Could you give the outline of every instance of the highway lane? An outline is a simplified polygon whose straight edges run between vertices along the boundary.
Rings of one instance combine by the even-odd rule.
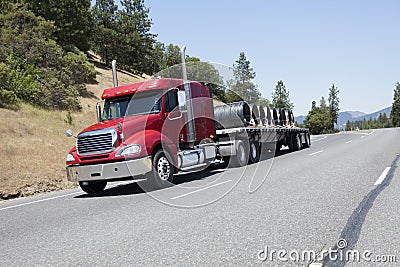
[[[287,261],[279,260],[276,251],[281,250],[301,253],[305,250],[319,252],[324,249],[333,248],[352,223],[351,219],[359,205],[376,187],[375,183],[389,165],[393,171],[391,180],[372,200],[364,217],[355,219],[361,231],[355,239],[351,234],[348,246],[362,250],[370,248],[377,254],[395,254],[399,252],[398,234],[399,175],[398,162],[391,166],[400,151],[400,128],[312,137],[312,148],[292,153],[281,152],[278,156],[244,168],[234,168],[226,170],[216,168],[198,173],[179,176],[177,186],[145,194],[137,184],[131,183],[108,189],[105,194],[90,198],[78,189],[68,190],[39,196],[0,203],[1,228],[0,233],[0,266],[35,265],[156,265],[176,264],[183,265],[251,265],[261,264],[276,266],[309,265],[311,261],[296,261],[283,256]],[[260,183],[260,175],[268,174],[263,184],[253,193],[249,193],[249,186],[253,176]],[[340,265],[341,261],[331,262],[325,257],[325,265]],[[193,206],[204,203],[201,207],[183,208],[175,205]],[[322,260],[315,262],[315,266],[321,266]],[[365,266],[366,262],[351,265]],[[200,191],[198,185],[204,185]]]

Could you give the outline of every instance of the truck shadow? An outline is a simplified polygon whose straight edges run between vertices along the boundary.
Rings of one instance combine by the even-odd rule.
[[[148,186],[145,185],[146,181],[131,181],[126,183],[107,188],[102,192],[93,194],[82,193],[82,195],[78,195],[73,198],[92,198],[103,197],[120,196],[129,195],[144,194],[147,192],[158,190],[162,190],[165,188],[159,189],[148,189]],[[226,171],[222,167],[217,165],[213,165],[202,171],[180,174],[175,176],[173,182],[170,187],[177,185],[194,181],[206,179],[211,176],[221,172]],[[146,187],[146,190],[142,189]]]
[[[147,192],[158,190],[162,190],[165,188],[157,189],[147,190],[147,186],[140,186],[147,181],[132,181],[131,182],[127,181],[127,183],[122,184],[106,188],[103,192],[94,194],[89,194],[82,192],[82,194],[73,197],[79,199],[92,198],[107,197],[118,196],[133,195],[144,194]],[[188,183],[198,180],[203,180],[208,178],[216,174],[224,172],[228,169],[231,169],[232,167],[227,168],[226,164],[220,163],[216,163],[201,171],[184,173],[175,176],[173,182],[170,187],[181,184]],[[282,156],[291,153],[288,149],[283,148],[283,149],[274,153],[276,151],[262,151],[260,158],[260,162],[268,160],[274,157]],[[146,190],[142,189],[146,187]]]

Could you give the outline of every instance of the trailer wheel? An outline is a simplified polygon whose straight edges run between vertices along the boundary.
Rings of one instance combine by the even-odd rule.
[[[282,146],[282,142],[281,141],[277,141],[275,144],[275,152],[277,152],[281,151]]]
[[[174,166],[170,161],[164,151],[160,149],[154,155],[152,161],[152,172],[150,172],[148,177],[147,178],[148,182],[153,186],[151,187],[162,188],[170,185],[173,179],[174,169],[175,171]]]
[[[294,151],[297,151],[301,149],[302,145],[301,141],[300,134],[294,134],[293,136],[293,140],[294,144],[293,142],[294,147]]]
[[[245,166],[248,162],[248,149],[247,151],[245,144],[242,142],[244,141],[238,141],[237,144],[236,155],[231,157],[232,159],[232,165],[235,167],[240,167]]]
[[[295,151],[295,146],[294,148],[295,144],[294,139],[295,139],[294,134],[289,134],[289,135],[286,139],[287,144],[289,148],[290,153],[291,152]]]
[[[105,181],[81,181],[80,180],[79,185],[83,191],[89,194],[93,194],[102,192],[108,183]]]
[[[257,163],[259,161],[260,157],[260,151],[258,142],[257,142],[253,140],[250,142],[249,149],[249,164]]]
[[[304,137],[305,137],[305,143],[303,143],[303,147],[305,148],[309,148],[311,146],[311,142],[309,133],[306,133]]]

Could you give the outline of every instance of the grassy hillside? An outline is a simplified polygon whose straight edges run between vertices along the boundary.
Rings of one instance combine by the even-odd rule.
[[[49,111],[36,108],[25,104],[21,105],[18,111],[0,109],[0,138],[2,142],[0,149],[0,200],[29,195],[72,187],[77,185],[66,181],[65,166],[65,161],[68,151],[75,145],[75,139],[65,137],[65,131],[70,128],[76,133],[84,128],[96,122],[95,106],[100,100],[101,93],[105,88],[112,87],[112,79],[111,70],[97,66],[96,84],[87,84],[88,92],[94,93],[92,97],[80,99],[82,106],[82,112],[72,112],[72,125],[66,124],[67,111]],[[119,85],[134,83],[144,78],[130,74],[118,72]]]

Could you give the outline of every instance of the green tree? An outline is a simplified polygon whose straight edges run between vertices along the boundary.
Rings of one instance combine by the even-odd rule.
[[[315,101],[312,102],[312,107],[305,119],[304,122],[304,126],[310,129],[311,134],[316,134],[326,133],[330,132],[330,125],[329,114],[322,104],[321,107],[317,107]],[[321,101],[323,105],[326,102],[322,101]],[[320,99],[324,100],[324,98]]]
[[[398,81],[397,83],[394,90],[394,94],[392,108],[390,116],[391,118],[392,125],[395,127],[400,127],[400,84]]]
[[[55,26],[54,37],[61,46],[70,50],[70,45],[74,46],[83,51],[89,51],[89,40],[92,33],[92,24],[93,22],[92,15],[90,11],[90,0],[25,0],[30,10],[31,10],[38,16],[42,17],[49,21],[53,21]]]
[[[229,103],[244,100],[250,103],[258,103],[263,100],[260,92],[253,80],[255,78],[256,74],[252,67],[250,67],[250,61],[246,57],[244,52],[241,52],[238,59],[233,66],[234,68],[234,79],[228,81],[228,86],[230,90],[226,93],[226,101]]]
[[[117,13],[118,7],[113,0],[97,0],[92,10],[93,17],[95,22],[94,29],[94,34],[92,39],[94,51],[99,54],[106,65],[110,64],[111,60],[117,56],[120,45],[118,38],[119,38],[117,31]]]
[[[333,83],[332,85],[329,89],[328,102],[328,108],[330,119],[331,124],[331,128],[332,130],[334,129],[334,125],[337,124],[337,120],[339,116],[339,112],[340,108],[339,107],[339,98],[338,93],[339,95],[339,90]]]
[[[86,89],[80,84],[94,79],[95,75],[94,66],[88,62],[85,54],[79,51],[65,52],[52,37],[56,29],[54,23],[37,16],[23,5],[19,4],[9,5],[8,13],[0,13],[0,87],[1,95],[10,103],[15,103],[22,101],[45,108],[52,108],[78,110],[80,106],[77,96],[86,93]],[[8,105],[4,100],[2,106]]]
[[[152,60],[153,46],[156,42],[155,38],[155,34],[150,33],[152,22],[149,16],[149,10],[145,5],[143,0],[121,0],[122,9],[117,14],[119,39],[120,45],[123,49],[119,49],[119,57],[118,57],[120,64],[140,72],[150,73],[154,67],[150,60]]]
[[[147,61],[150,62],[149,69],[149,73],[147,74],[154,74],[160,72],[163,68],[163,63],[165,50],[165,46],[163,43],[159,42],[155,42],[152,49],[150,54],[146,56],[148,57]]]
[[[323,112],[328,112],[328,109],[327,104],[325,99],[326,98],[322,96],[320,102],[320,107]]]
[[[178,64],[181,64],[181,55],[179,46],[173,44],[169,44],[166,48],[165,50],[163,62],[162,67],[164,69],[171,67]]]
[[[289,92],[286,88],[282,80],[279,80],[272,95],[272,106],[276,108],[282,108],[292,110],[294,107],[293,103],[290,102]]]
[[[330,126],[329,120],[329,116],[325,111],[324,113],[320,107],[317,107],[313,110],[311,110],[304,121],[304,123],[305,127],[309,128],[311,133],[317,135],[323,133],[327,133]]]

